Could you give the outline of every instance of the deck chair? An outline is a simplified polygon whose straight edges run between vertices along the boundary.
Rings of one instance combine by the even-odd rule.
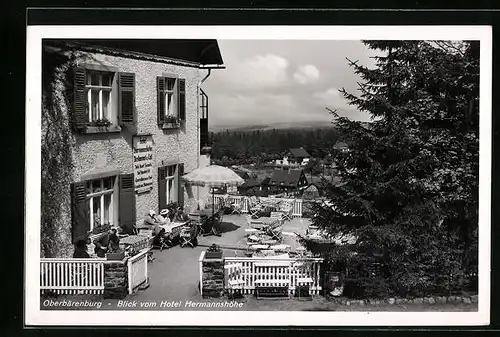
[[[280,211],[283,215],[283,221],[287,220],[291,221],[293,218],[293,209],[292,205],[288,202],[283,202],[280,206],[279,212]]]
[[[271,212],[270,217],[273,218],[277,218],[279,222],[281,225],[284,224],[284,220],[283,213],[279,212]]]
[[[275,240],[278,242],[282,242],[283,238],[282,232],[283,228],[284,227],[280,226],[278,227],[272,228],[267,231],[267,234],[272,238],[270,239]]]
[[[252,224],[252,220],[250,216],[246,214],[245,219],[247,224],[247,228],[245,228],[245,236],[247,237],[253,235],[258,235],[262,233],[262,232],[260,229],[254,228]]]

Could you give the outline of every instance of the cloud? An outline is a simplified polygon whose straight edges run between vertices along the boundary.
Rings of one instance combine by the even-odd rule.
[[[254,123],[261,121],[264,123],[282,121],[294,115],[293,112],[296,107],[296,103],[293,97],[287,94],[280,94],[264,93],[259,95],[247,94],[239,94],[235,95],[227,94],[216,94],[211,97],[211,106],[212,110],[219,111],[217,115],[210,118],[210,122],[214,124],[226,124],[232,122],[253,121]]]
[[[245,87],[275,87],[286,83],[288,79],[287,70],[289,64],[288,60],[280,56],[272,54],[267,54],[263,55],[258,55],[228,64],[226,68],[231,69],[231,77],[229,78],[232,83]]]
[[[320,76],[320,73],[318,69],[313,65],[307,64],[309,65],[304,65],[299,67],[297,71],[293,74],[294,79],[299,83],[302,84],[308,84],[314,82],[318,80]]]

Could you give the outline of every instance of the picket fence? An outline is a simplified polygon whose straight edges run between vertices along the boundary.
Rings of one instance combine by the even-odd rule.
[[[59,294],[102,294],[104,291],[104,262],[107,260],[98,258],[88,259],[42,258],[40,262],[40,289],[42,294],[50,291]]]
[[[225,275],[224,280],[224,288],[229,294],[238,291],[244,294],[254,294],[257,287],[276,287],[287,286],[289,295],[294,295],[298,286],[309,286],[309,295],[320,295],[322,288],[320,278],[320,268],[323,258],[283,258],[277,257],[273,258],[269,257],[226,257],[224,260]],[[199,261],[200,283],[200,293],[202,290],[203,278],[202,265],[204,257],[204,251],[200,256]]]
[[[107,259],[101,258],[82,259],[68,258],[42,258],[40,261],[40,290],[42,294],[49,292],[57,294],[104,294],[104,265]],[[140,285],[147,281],[148,277],[148,250],[146,248],[136,255],[128,259],[127,263],[128,271],[128,291],[130,295]]]
[[[129,294],[132,294],[135,288],[148,281],[148,257],[149,249],[143,249],[140,253],[128,259],[127,263],[128,265],[128,290]]]
[[[242,208],[241,209],[242,213],[247,214],[249,211],[249,196],[241,196],[226,194],[223,195],[215,195],[215,204],[218,206],[222,204],[231,205],[236,205]],[[303,201],[302,199],[274,198],[276,197],[258,197],[256,198],[264,203],[270,201],[274,201],[278,200],[291,203],[293,207],[293,217],[302,217]]]

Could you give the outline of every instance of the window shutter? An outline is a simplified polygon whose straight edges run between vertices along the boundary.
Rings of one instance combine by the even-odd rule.
[[[136,205],[134,185],[134,174],[123,174],[119,176],[119,223],[126,233],[131,233],[134,226],[136,222]]]
[[[158,124],[160,125],[164,123],[165,117],[165,96],[166,82],[165,78],[161,77],[157,77],[157,112]]]
[[[166,208],[166,187],[165,180],[167,168],[165,167],[158,167],[158,192],[159,202],[158,206],[160,211]]]
[[[135,73],[118,73],[119,99],[119,113],[118,113],[120,125],[127,124],[134,124],[135,96]]]
[[[86,197],[86,182],[78,182],[71,184],[72,218],[72,240],[74,244],[79,240],[86,239],[87,235],[90,230],[90,222],[89,207],[89,203]]]
[[[185,120],[186,118],[186,111],[185,106],[186,108],[185,88],[185,79],[179,79],[178,82],[178,110],[178,115],[180,120]]]
[[[88,124],[87,101],[86,88],[85,90],[86,80],[86,72],[84,68],[74,68],[74,86],[73,90],[74,98],[73,121],[75,129],[81,128]]]
[[[180,164],[178,164],[178,203],[180,207],[183,207],[184,205],[184,184],[181,178],[184,174],[184,164],[182,163]]]

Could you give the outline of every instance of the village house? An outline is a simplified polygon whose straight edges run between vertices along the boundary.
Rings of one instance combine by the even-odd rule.
[[[210,148],[208,142],[208,96],[201,87],[213,69],[224,68],[217,40],[81,40],[77,41],[45,40],[43,47],[42,165],[42,239],[58,246],[57,257],[68,257],[76,240],[92,238],[112,226],[120,226],[126,233],[142,222],[145,214],[150,210],[159,211],[172,202],[194,208],[208,191],[204,188],[187,186],[181,181],[181,176],[197,168],[210,165]],[[42,247],[42,257],[52,257],[49,249]]]
[[[277,159],[275,162],[276,165],[281,166],[306,166],[309,161],[311,157],[307,151],[303,148],[302,147],[298,148],[290,149],[287,153],[283,158],[284,159]]]
[[[300,195],[303,189],[308,186],[308,181],[302,169],[295,169],[283,170],[277,169],[273,171],[273,172],[270,178],[269,177],[268,187],[270,194],[277,193],[285,193],[288,195]]]

